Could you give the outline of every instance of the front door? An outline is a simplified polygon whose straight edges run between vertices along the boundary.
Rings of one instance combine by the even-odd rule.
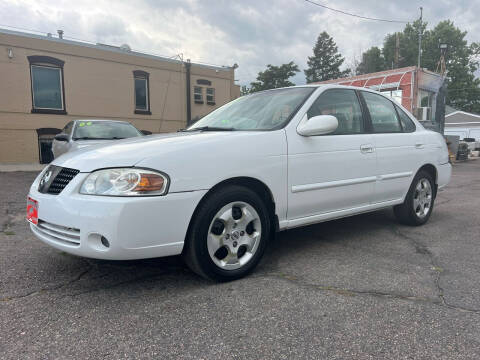
[[[305,115],[309,118],[320,115],[332,115],[337,118],[339,125],[336,131],[331,134],[305,137],[293,132],[287,133],[288,150],[288,219],[293,220],[323,214],[334,213],[338,211],[368,206],[372,199],[375,184],[376,156],[372,135],[365,132],[365,123],[360,103],[356,91],[351,89],[327,89],[319,95]]]

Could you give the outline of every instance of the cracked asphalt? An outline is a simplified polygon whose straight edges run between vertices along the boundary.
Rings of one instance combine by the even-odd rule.
[[[187,269],[178,257],[120,262],[92,260],[71,256],[44,245],[32,236],[24,219],[27,190],[35,173],[0,173],[0,359],[98,359],[147,358],[164,359],[432,359],[480,359],[480,160],[455,165],[451,185],[438,195],[433,215],[427,225],[415,228],[397,225],[390,209],[280,233],[269,245],[268,252],[255,272],[245,279],[225,284],[216,284],[202,280]]]

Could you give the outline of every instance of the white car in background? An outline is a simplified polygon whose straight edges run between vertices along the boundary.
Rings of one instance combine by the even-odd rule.
[[[101,120],[85,119],[87,120],[74,120],[68,123],[62,130],[62,132],[56,135],[52,143],[52,151],[55,158],[65,153],[89,146],[108,143],[114,140],[142,136],[143,134],[127,121]]]
[[[39,175],[30,188],[27,211],[31,229],[39,239],[60,250],[84,257],[121,260],[158,257],[182,254],[190,268],[206,278],[222,281],[243,277],[257,265],[273,232],[394,206],[398,220],[411,225],[423,225],[431,216],[437,191],[449,183],[451,171],[446,143],[440,134],[427,130],[405,110],[383,95],[367,89],[334,85],[313,85],[270,90],[241,97],[214,111],[183,132],[118,141],[107,147],[80,150],[57,159]]]

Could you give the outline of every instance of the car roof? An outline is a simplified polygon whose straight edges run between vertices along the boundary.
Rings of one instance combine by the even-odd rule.
[[[379,91],[364,87],[353,86],[337,84],[305,84],[303,85],[297,85],[293,86],[270,89],[269,89],[257,92],[259,93],[269,91],[273,91],[278,90],[296,88],[320,88],[329,89],[333,88],[346,89],[360,90],[378,94],[385,96],[385,95],[380,92]]]

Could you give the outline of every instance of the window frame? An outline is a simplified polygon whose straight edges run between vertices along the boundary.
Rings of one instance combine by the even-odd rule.
[[[309,110],[313,107],[315,103],[320,97],[328,92],[341,90],[342,91],[351,91],[354,93],[359,105],[362,118],[363,131],[356,133],[335,134],[331,133],[322,135],[315,135],[318,136],[345,136],[360,135],[369,134],[370,130],[369,125],[366,118],[365,113],[364,105],[360,96],[359,95],[357,90],[348,88],[331,88],[323,91],[317,96],[305,113],[308,117]]]
[[[149,77],[149,73],[141,70],[134,70],[133,72],[134,84],[134,114],[145,115],[151,115],[150,91],[149,82],[150,84]],[[136,96],[136,82],[137,78],[139,80],[145,80],[146,99],[146,109],[138,109],[137,107]]]
[[[397,112],[396,106],[397,106],[393,100],[384,95],[373,92],[365,91],[366,90],[361,90],[359,91],[358,91],[362,101],[364,107],[366,118],[369,124],[368,127],[371,134],[396,134],[405,133],[404,129]],[[373,127],[373,123],[370,112],[369,110],[364,96],[363,93],[370,93],[374,95],[380,96],[382,97],[391,103],[394,109],[394,113],[395,115],[400,128],[400,131],[389,131],[385,132],[375,131]]]
[[[31,113],[50,114],[67,115],[66,106],[65,96],[64,75],[64,61],[59,59],[47,56],[42,56],[34,55],[27,57],[29,63],[30,77],[30,83],[32,106]],[[33,79],[33,67],[38,67],[58,69],[60,77],[60,89],[62,109],[51,108],[35,107],[35,97]]]
[[[207,87],[206,90],[206,103],[209,105],[215,105],[215,88],[211,87]],[[214,93],[211,94],[208,94],[209,89],[210,90]],[[209,101],[209,96],[213,97],[211,101]]]
[[[203,88],[204,87],[195,85],[193,88],[193,95],[194,103],[197,104],[204,104],[203,92]],[[196,95],[198,95],[200,96],[200,100],[198,100],[196,99]],[[200,89],[200,93],[199,94],[195,91],[198,89]]]

